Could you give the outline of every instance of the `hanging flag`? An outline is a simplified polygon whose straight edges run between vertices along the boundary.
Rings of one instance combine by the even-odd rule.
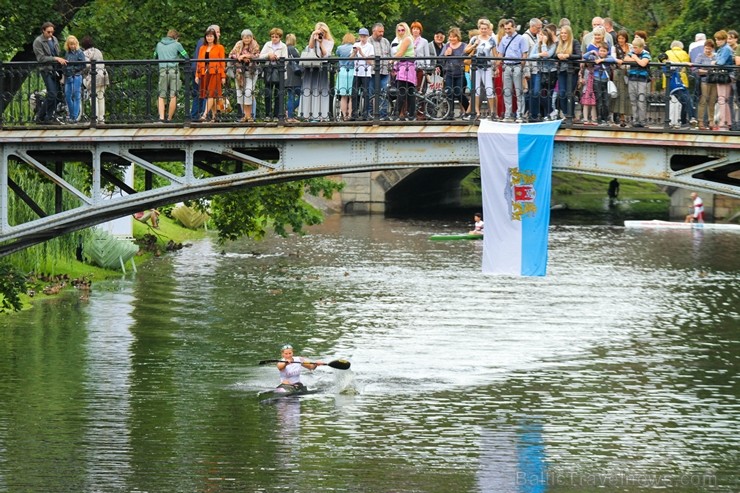
[[[485,227],[482,270],[484,274],[502,274],[526,276],[544,276],[546,272],[548,249],[548,241],[554,136],[560,125],[560,121],[526,124],[520,125],[482,120],[479,125],[478,136],[481,171],[483,208]]]

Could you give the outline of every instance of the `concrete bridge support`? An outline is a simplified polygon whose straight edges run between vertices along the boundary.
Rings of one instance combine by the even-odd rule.
[[[475,167],[467,167],[426,169],[422,168],[411,168],[364,173],[340,175],[346,186],[340,194],[343,212],[351,213],[380,213],[413,210],[435,209],[460,206],[462,197],[461,182]]]
[[[704,203],[706,220],[709,222],[718,222],[727,221],[740,212],[740,199],[735,198],[724,195],[705,192],[699,194]],[[693,203],[690,197],[692,190],[675,188],[670,191],[670,196],[671,200],[669,212],[671,219],[676,220],[683,219],[691,211],[693,211]]]

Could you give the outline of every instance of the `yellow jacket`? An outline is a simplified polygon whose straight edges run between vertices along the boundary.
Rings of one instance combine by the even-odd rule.
[[[670,63],[686,63],[686,64],[690,63],[690,58],[688,53],[681,48],[675,47],[666,51],[666,54]],[[685,87],[689,87],[688,77],[685,69],[682,69],[680,75],[683,83]],[[664,86],[665,88],[665,74],[663,77]]]

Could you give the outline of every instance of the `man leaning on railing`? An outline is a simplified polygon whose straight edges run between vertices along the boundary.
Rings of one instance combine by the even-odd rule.
[[[41,27],[41,34],[33,41],[33,50],[38,62],[43,64],[39,71],[45,85],[47,93],[37,114],[35,121],[40,124],[60,124],[55,118],[56,105],[63,101],[61,94],[61,67],[67,64],[66,60],[60,56],[60,48],[58,40],[54,35],[54,24],[46,21]]]

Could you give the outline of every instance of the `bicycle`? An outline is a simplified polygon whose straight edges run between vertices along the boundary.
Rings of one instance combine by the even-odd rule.
[[[443,80],[436,74],[426,75],[420,91],[416,93],[417,101],[417,108],[423,108],[423,114],[428,120],[439,121],[450,117],[450,104],[443,90]],[[368,98],[361,92],[357,99],[359,108],[352,108],[352,115],[365,115],[366,104],[371,108],[369,112],[371,120],[375,115],[375,108],[382,107],[388,108],[389,115],[394,114],[393,110],[397,99],[397,88],[392,85],[378,93]],[[333,121],[341,122],[343,119],[341,114],[340,103],[341,96],[334,91],[332,98]]]

